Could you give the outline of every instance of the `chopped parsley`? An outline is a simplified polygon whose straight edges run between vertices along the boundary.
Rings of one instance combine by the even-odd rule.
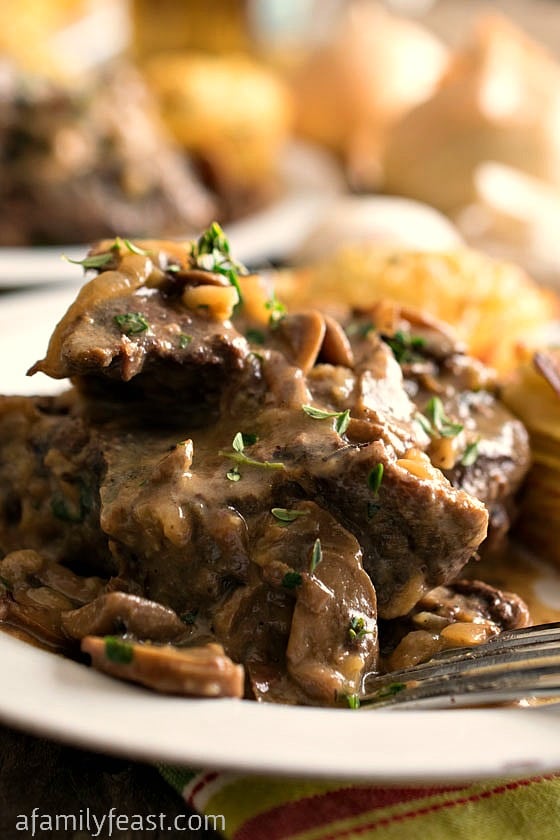
[[[120,664],[129,664],[132,662],[134,655],[134,649],[132,644],[128,643],[117,637],[109,636],[104,637],[105,647],[105,657],[112,662]]]
[[[282,582],[282,587],[289,589],[293,589],[301,585],[302,581],[302,575],[296,572],[289,572],[284,575]]]
[[[297,510],[291,510],[283,508],[272,508],[271,513],[278,521],[286,523],[290,523],[294,521],[298,518],[308,515],[308,511],[304,510],[303,511]]]
[[[397,330],[393,336],[381,335],[382,340],[390,347],[396,360],[400,364],[410,364],[421,360],[421,356],[418,351],[421,351],[426,346],[426,340],[421,337],[415,337],[401,330]]]
[[[149,329],[149,323],[141,313],[135,312],[130,312],[114,316],[114,321],[121,331],[123,333],[128,336],[139,334]]]
[[[179,334],[179,349],[185,349],[192,341],[194,336],[183,333]]]
[[[309,570],[312,575],[323,558],[321,542],[318,537],[315,541],[313,546]]]
[[[308,404],[302,405],[302,410],[310,417],[318,420],[331,419],[335,419],[335,429],[339,435],[343,435],[347,430],[350,420],[350,410],[348,409],[338,412],[327,411]]]
[[[235,287],[239,298],[239,303],[243,301],[239,281],[239,276],[248,274],[247,267],[232,259],[229,241],[221,227],[217,222],[213,222],[207,230],[202,233],[198,240],[192,243],[190,256],[195,267],[205,271],[217,273],[227,278],[230,284]]]
[[[418,413],[415,416],[416,421],[420,424],[424,431],[431,437],[453,438],[462,432],[464,428],[462,424],[454,423],[446,416],[442,402],[439,397],[432,397],[427,404],[425,411],[425,415]]]
[[[479,454],[479,439],[467,445],[460,461],[461,465],[466,467],[470,467],[475,463],[478,458]]]
[[[370,472],[368,476],[367,482],[369,488],[375,496],[377,496],[383,479],[384,471],[384,467],[382,463],[378,463]]]
[[[356,616],[352,616],[348,628],[348,635],[351,642],[361,641],[367,634],[372,634],[372,630],[367,629],[366,623],[363,617]]]

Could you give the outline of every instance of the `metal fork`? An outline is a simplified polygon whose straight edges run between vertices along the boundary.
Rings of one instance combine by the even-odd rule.
[[[395,708],[451,708],[485,706],[516,701],[528,698],[550,698],[560,703],[560,622],[556,622],[505,632],[476,647],[449,649],[439,653],[427,662],[404,670],[380,676],[372,675],[366,679],[364,694],[359,697],[360,709]]]

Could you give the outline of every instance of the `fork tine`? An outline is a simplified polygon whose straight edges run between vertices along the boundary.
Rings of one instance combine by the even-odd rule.
[[[457,649],[446,651],[427,662],[404,670],[380,676],[372,676],[366,682],[366,694],[360,698],[362,707],[401,706],[431,707],[486,704],[499,701],[515,700],[529,695],[555,697],[560,697],[560,623],[506,632],[479,647]]]

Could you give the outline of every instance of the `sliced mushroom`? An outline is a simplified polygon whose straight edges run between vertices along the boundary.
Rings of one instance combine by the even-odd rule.
[[[172,610],[153,601],[121,592],[112,592],[103,595],[81,608],[64,613],[62,617],[62,627],[69,637],[77,639],[92,635],[126,632],[138,638],[158,642],[166,642],[189,636],[188,628]]]
[[[162,646],[134,643],[113,637],[87,636],[82,642],[82,650],[91,656],[93,667],[110,675],[141,684],[160,692],[205,698],[220,697],[243,697],[244,669],[227,657],[220,645],[212,643],[197,647],[181,649],[166,645]]]
[[[326,327],[325,334],[321,350],[321,356],[325,362],[350,368],[354,367],[354,356],[350,342],[341,325],[329,315],[324,315],[325,327]]]
[[[290,315],[285,318],[279,323],[278,332],[288,350],[287,355],[290,361],[298,367],[305,373],[309,372],[316,362],[322,347],[326,331],[325,319],[318,311],[312,311]]]

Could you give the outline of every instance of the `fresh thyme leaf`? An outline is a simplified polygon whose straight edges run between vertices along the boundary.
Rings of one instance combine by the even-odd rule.
[[[254,433],[242,433],[242,439],[244,446],[250,446],[255,444],[258,440],[258,436]]]
[[[313,419],[321,420],[328,419],[335,419],[335,429],[339,435],[344,434],[348,427],[350,420],[350,411],[349,409],[339,412],[335,412],[324,410],[308,404],[303,404],[302,409],[307,415]]]
[[[335,423],[335,429],[341,437],[346,431],[348,427],[350,420],[350,410],[348,409],[340,414]]]
[[[293,510],[289,510],[284,508],[271,508],[271,514],[278,520],[285,523],[290,523],[294,521],[298,518],[308,515],[308,511]]]
[[[241,432],[237,432],[232,442],[233,453],[222,450],[218,451],[220,455],[234,461],[239,464],[273,470],[282,470],[286,468],[282,462],[261,461],[248,457],[244,452],[245,442],[248,445],[255,443],[258,439],[256,435],[250,434],[245,435]],[[231,478],[228,472],[228,479],[238,481],[238,478]]]
[[[84,269],[97,268],[103,267],[113,260],[115,255],[112,251],[111,251],[93,255],[87,257],[82,260],[75,260],[63,255],[63,258],[66,262],[82,266]]]
[[[251,328],[246,331],[245,336],[248,341],[255,344],[262,345],[265,343],[265,335],[262,331],[255,329]]]
[[[310,566],[310,572],[312,575],[319,564],[322,560],[322,549],[321,542],[319,538],[317,538],[314,543],[311,557]]]
[[[150,325],[144,316],[140,313],[131,312],[114,316],[114,321],[121,331],[128,336],[138,334],[148,330]]]
[[[348,628],[348,635],[351,642],[360,641],[368,634],[370,634],[374,631],[367,629],[364,617],[352,616]]]
[[[205,271],[218,273],[227,278],[231,285],[235,287],[238,294],[239,302],[242,303],[242,296],[238,278],[242,275],[247,275],[248,271],[244,265],[235,261],[231,258],[229,241],[219,223],[213,222],[207,230],[202,233],[198,240],[191,245],[191,258],[195,266]]]
[[[286,306],[276,298],[275,294],[273,293],[270,299],[265,303],[265,307],[269,312],[269,326],[273,328],[277,327],[279,322],[286,316],[287,312]]]
[[[184,349],[190,344],[193,339],[193,337],[194,336],[182,333],[179,336],[179,347],[180,349]]]
[[[380,487],[383,479],[384,467],[382,463],[378,463],[370,472],[367,480],[368,486],[375,496],[377,496]]]
[[[172,264],[168,264],[165,270],[170,273],[177,273],[181,271],[181,267],[180,265],[175,263],[170,263]]]
[[[358,694],[346,694],[345,698],[350,709],[360,709],[360,699]]]
[[[153,252],[148,250],[143,249],[128,239],[123,239],[123,243],[129,251],[137,255],[144,256],[150,256]]]
[[[400,364],[413,363],[421,360],[421,355],[417,352],[423,349],[426,343],[425,339],[421,337],[415,337],[399,329],[393,336],[381,335],[382,340],[390,347],[396,360]]]
[[[132,645],[116,637],[111,636],[107,636],[104,638],[105,646],[105,655],[108,660],[120,664],[129,664],[132,662],[134,655],[134,650]]]
[[[288,589],[293,589],[301,585],[302,581],[302,575],[296,572],[289,572],[284,575],[282,582],[282,586]]]
[[[190,611],[186,613],[181,616],[181,620],[186,624],[191,626],[195,624],[196,620],[199,611],[197,607],[196,609]]]
[[[430,437],[435,436],[435,431],[432,426],[429,420],[424,415],[419,412],[415,412],[414,418],[419,424],[425,433],[429,435]]]
[[[226,477],[231,481],[236,482],[241,479],[241,475],[239,470],[237,466],[233,466],[226,474]]]
[[[479,454],[479,439],[467,445],[464,452],[460,462],[462,466],[469,467],[473,465],[478,458]]]
[[[448,438],[456,437],[464,428],[462,424],[454,423],[445,415],[443,404],[439,397],[432,397],[429,401],[426,407],[426,416],[433,430],[438,433],[441,437]]]

